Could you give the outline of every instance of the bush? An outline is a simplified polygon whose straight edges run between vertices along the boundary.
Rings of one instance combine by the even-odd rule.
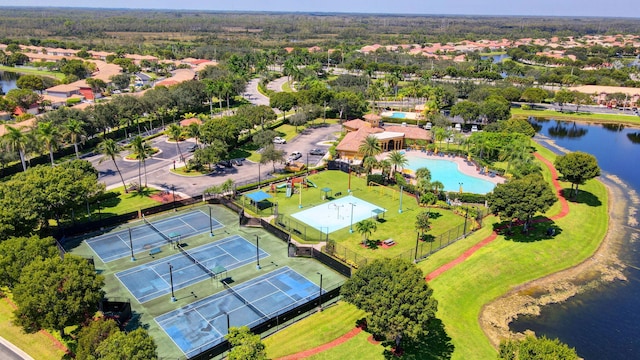
[[[386,177],[380,174],[369,174],[371,175],[367,175],[366,183],[369,184],[370,182],[374,182],[381,185],[385,185],[386,181]]]

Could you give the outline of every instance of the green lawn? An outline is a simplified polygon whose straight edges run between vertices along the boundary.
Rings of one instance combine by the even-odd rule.
[[[490,344],[479,326],[478,318],[483,305],[506,293],[515,286],[547,275],[577,264],[590,256],[596,250],[603,238],[607,228],[608,214],[606,189],[602,183],[593,180],[581,187],[582,192],[577,202],[570,202],[570,213],[565,217],[554,222],[561,229],[553,239],[538,240],[533,236],[520,236],[518,228],[513,239],[508,240],[501,236],[455,267],[430,282],[439,305],[438,317],[442,319],[455,347],[453,359],[491,359],[496,357],[496,351]],[[492,226],[500,220],[490,215],[484,221],[485,227],[467,238],[463,239],[436,253],[418,265],[426,274],[454,259],[490,234]],[[366,343],[367,333],[361,333],[350,341],[315,356],[311,359],[342,359],[355,353],[358,359],[380,359],[381,349]],[[332,318],[328,325],[326,319],[320,319],[318,315],[313,315],[299,323],[307,328],[340,326],[339,317]],[[288,328],[277,334],[284,339],[299,338],[304,333],[295,328]],[[307,336],[320,338],[319,342],[329,342],[333,337],[324,336],[324,332],[314,333]],[[537,150],[545,157],[553,159],[554,155],[549,151],[538,146]],[[547,213],[550,217],[560,211],[559,201]],[[533,234],[540,234],[549,224],[540,224],[535,227]],[[307,347],[301,345],[296,351],[302,351],[315,346],[311,344]],[[545,166],[544,177],[550,181],[550,174]],[[412,227],[413,223],[407,223],[407,227]]]
[[[11,72],[20,74],[35,75],[51,77],[55,78],[59,80],[63,80],[66,76],[60,72],[53,72],[42,70],[26,68],[18,68],[0,65],[0,71]]]
[[[583,188],[584,192],[577,203],[570,203],[570,213],[565,218],[557,220],[555,224],[561,229],[557,236],[548,240],[537,240],[532,237],[521,237],[514,240],[507,240],[502,236],[457,266],[430,282],[439,303],[439,317],[443,320],[455,346],[454,359],[493,358],[497,355],[487,340],[478,323],[478,319],[482,306],[507,292],[515,286],[561,270],[579,263],[592,254],[603,239],[607,226],[607,194],[604,185],[592,179]],[[461,243],[437,253],[425,262],[418,264],[426,273],[456,256],[450,252],[458,250],[462,253]],[[594,207],[583,203],[591,196],[597,198],[602,204]],[[546,158],[554,157],[548,150],[538,149]],[[558,212],[557,204],[547,213],[552,215]],[[548,225],[542,224],[537,226],[537,232],[543,231]],[[475,240],[480,240],[479,236],[474,236]],[[547,178],[549,173],[545,171]]]
[[[293,88],[292,90],[291,85],[288,81],[286,82],[284,82],[282,86],[282,91],[285,92],[293,92]]]
[[[553,110],[525,110],[513,108],[511,110],[512,117],[517,118],[526,118],[530,116],[542,118],[551,118],[559,120],[576,121],[607,123],[622,123],[627,124],[640,125],[640,117],[632,115],[604,114],[585,113],[583,112],[577,113],[565,112],[561,113]],[[571,109],[572,107],[568,105],[567,110]]]
[[[381,344],[375,345],[366,340],[372,335],[364,331],[348,341],[324,352],[307,358],[309,360],[380,360],[385,359],[383,353],[385,349]]]
[[[16,326],[12,322],[14,309],[10,304],[8,299],[0,299],[0,332],[1,336],[27,353],[35,359],[52,360],[60,360],[66,353],[54,345],[52,340],[42,332],[38,332],[33,334],[25,334],[21,328]]]
[[[354,328],[357,320],[365,317],[365,313],[354,306],[344,302],[338,302],[337,304],[329,307],[323,311],[315,314],[310,318],[300,321],[290,326],[284,331],[279,332],[265,339],[264,343],[267,347],[268,358],[273,359],[295,353],[306,349],[310,349],[331,341],[345,334]],[[291,334],[304,334],[304,336],[291,336]]]
[[[124,193],[124,187],[120,187],[107,191],[107,193],[116,193],[120,195],[117,197],[112,197],[101,200],[100,204],[102,216],[106,214],[113,215],[118,215],[161,204],[159,202],[148,197],[161,191],[151,188],[147,188],[141,193],[137,191],[131,191],[127,194]],[[96,209],[92,209],[95,217],[97,213]]]

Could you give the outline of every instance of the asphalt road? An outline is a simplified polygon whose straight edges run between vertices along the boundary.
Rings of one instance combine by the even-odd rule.
[[[10,343],[6,340],[0,337],[0,359],[7,360],[32,360],[34,359]]]
[[[261,79],[255,78],[250,80],[244,92],[243,97],[253,104],[256,105],[264,105],[269,106],[269,98],[258,91],[258,85]]]
[[[146,161],[147,175],[147,185],[189,196],[199,196],[209,187],[221,184],[228,179],[233,179],[235,183],[241,185],[245,183],[258,181],[258,176],[263,180],[270,177],[273,170],[273,164],[261,165],[244,160],[242,166],[234,166],[230,168],[221,168],[216,172],[208,175],[191,177],[177,175],[170,172],[175,160],[178,167],[183,165],[175,143],[169,143],[165,135],[152,140],[151,146],[159,148],[160,152]],[[321,142],[336,139],[334,134],[340,131],[340,126],[336,124],[312,129],[306,129],[286,144],[275,145],[289,154],[295,151],[301,152],[303,157],[296,161],[307,162],[311,165],[319,163],[322,157],[308,154],[311,149],[318,147],[327,151],[331,144],[325,144]],[[86,158],[99,170],[99,181],[104,182],[108,188],[121,187],[121,180],[111,159],[99,162],[101,155]],[[116,162],[127,184],[138,181],[138,161],[125,160],[126,152]],[[186,160],[193,154],[184,151],[188,146],[194,143],[193,139],[179,143]],[[285,164],[275,164],[276,171],[282,170]],[[142,183],[145,183],[144,169],[142,171]]]

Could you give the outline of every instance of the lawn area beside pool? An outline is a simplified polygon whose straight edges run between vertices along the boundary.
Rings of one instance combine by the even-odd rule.
[[[340,208],[340,216],[345,218],[344,227],[329,231],[329,238],[339,244],[360,255],[370,258],[396,257],[402,254],[411,255],[416,245],[417,233],[415,227],[416,215],[428,209],[419,206],[415,198],[406,192],[402,195],[402,212],[400,212],[400,193],[390,188],[368,187],[364,177],[351,176],[351,196],[348,192],[349,175],[343,172],[330,170],[311,175],[307,178],[317,187],[310,186],[302,189],[302,208],[299,208],[299,185],[295,185],[297,193],[287,199],[284,187],[273,193],[268,185],[262,189],[273,197],[269,201],[277,204],[279,214],[285,214],[288,219],[295,221],[294,214],[319,206],[321,216],[325,216],[324,230],[316,229],[314,224],[307,224],[307,233],[313,231],[317,233],[318,240],[326,238],[326,215],[337,216],[337,210],[329,208],[331,201],[338,198],[345,206]],[[389,247],[378,246],[376,249],[366,248],[361,245],[363,237],[356,230],[356,220],[353,224],[354,232],[350,234],[350,208],[349,203],[351,197],[364,201],[387,211],[380,215],[381,220],[376,222],[377,230],[370,235],[369,239],[383,241],[391,238],[397,244]],[[450,229],[464,225],[464,217],[455,214],[449,210],[431,208],[431,229],[427,234],[435,236],[445,233]],[[268,208],[260,212],[262,216],[270,215],[272,210]],[[253,211],[248,199],[243,202],[249,212]],[[328,199],[323,199],[323,188],[332,189],[327,193]],[[298,235],[292,234],[297,241],[304,242]]]

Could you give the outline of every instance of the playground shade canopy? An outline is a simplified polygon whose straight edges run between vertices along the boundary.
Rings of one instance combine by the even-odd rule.
[[[245,195],[252,201],[256,203],[263,201],[263,200],[271,198],[272,196],[268,194],[261,190],[253,193],[247,194]]]

